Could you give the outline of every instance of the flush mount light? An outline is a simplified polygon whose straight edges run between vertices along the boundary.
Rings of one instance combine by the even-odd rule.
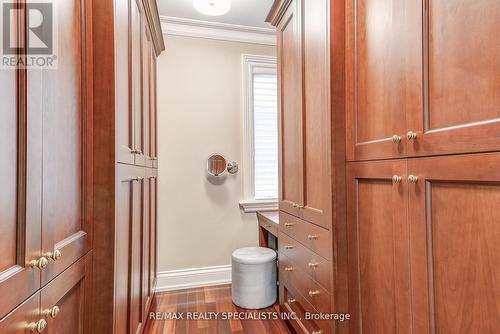
[[[231,6],[231,0],[193,0],[193,7],[199,12],[205,15],[214,16],[218,16],[226,14],[230,10]]]

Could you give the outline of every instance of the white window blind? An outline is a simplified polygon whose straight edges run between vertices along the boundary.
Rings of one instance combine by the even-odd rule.
[[[277,97],[277,78],[276,73],[265,69],[261,71],[254,69],[253,78],[253,99],[254,159],[254,193],[255,199],[278,199],[278,120]]]

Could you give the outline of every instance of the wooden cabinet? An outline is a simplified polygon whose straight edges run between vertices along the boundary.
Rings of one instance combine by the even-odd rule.
[[[331,161],[330,157],[331,147],[331,130],[329,53],[329,2],[325,0],[318,1],[293,1],[289,3],[281,17],[277,16],[278,46],[280,129],[280,210],[327,228],[331,227]]]
[[[350,322],[350,333],[372,332],[377,333],[411,333],[410,309],[409,237],[407,211],[408,203],[406,175],[406,161],[373,162],[352,163],[347,166],[347,214],[349,270],[349,308],[352,318]],[[397,178],[393,183],[393,175]],[[380,321],[381,316],[385,321]]]
[[[500,233],[498,204],[500,200],[500,154],[477,154],[412,160],[408,164],[408,173],[418,177],[418,182],[408,184],[411,267],[411,272],[413,311],[413,333],[495,333],[500,327],[500,316],[495,305],[500,299]]]
[[[348,4],[346,73],[347,83],[347,139],[349,160],[364,160],[500,150],[500,71],[500,41],[497,33],[500,3],[486,0],[472,2],[468,1],[399,1],[349,0]],[[467,29],[460,23],[467,19]]]
[[[92,331],[96,333],[123,333],[136,334],[143,331],[153,297],[156,280],[156,199],[157,187],[156,132],[156,57],[165,49],[155,0],[126,0],[122,1],[104,0],[93,3],[94,15],[99,18],[95,24],[101,33],[94,38],[94,57],[101,60],[94,67],[95,90],[94,107],[96,129],[94,159],[94,213],[95,231],[94,235],[93,312]],[[116,152],[116,159],[110,159],[110,152]]]

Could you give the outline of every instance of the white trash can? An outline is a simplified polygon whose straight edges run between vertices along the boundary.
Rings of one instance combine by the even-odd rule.
[[[257,247],[248,247],[235,250],[232,254],[232,299],[234,304],[242,308],[251,309],[258,309],[265,308],[274,304],[277,297],[277,270],[276,261],[277,255],[275,251],[269,248]]]

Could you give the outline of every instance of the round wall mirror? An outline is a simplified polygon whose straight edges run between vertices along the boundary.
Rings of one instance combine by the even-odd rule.
[[[209,157],[207,161],[207,171],[210,175],[215,176],[219,176],[223,174],[226,170],[227,164],[226,159],[222,156],[218,154],[214,154]]]

